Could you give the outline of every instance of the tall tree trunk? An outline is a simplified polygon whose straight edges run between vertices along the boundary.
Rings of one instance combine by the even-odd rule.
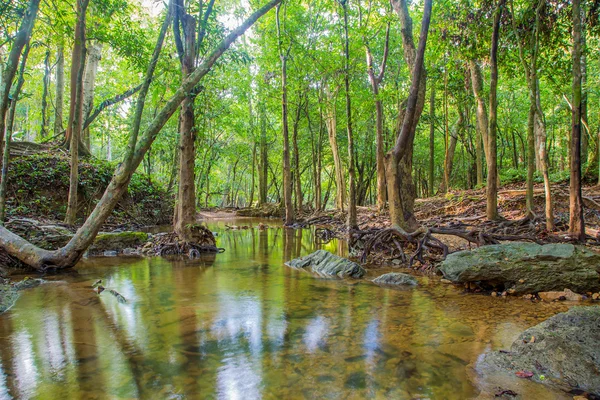
[[[356,180],[355,171],[354,150],[353,137],[351,107],[349,67],[350,69],[349,52],[348,14],[347,5],[347,0],[342,0],[344,27],[344,45],[345,61],[344,74],[345,88],[346,110],[347,135],[348,143],[348,157],[349,189],[349,197],[347,223],[350,247],[353,241],[352,230],[358,230],[356,200]]]
[[[459,135],[459,132],[463,129],[465,121],[464,113],[460,105],[458,107],[459,117],[457,122],[454,128],[454,132],[449,135],[447,148],[445,152],[444,163],[444,178],[441,183],[440,192],[443,193],[450,189],[450,182],[453,168],[454,156]]]
[[[249,197],[247,206],[250,207],[252,206],[254,199],[255,183],[256,161],[256,157],[257,144],[255,141],[253,145],[252,158],[252,164],[251,181],[251,185]]]
[[[581,67],[582,47],[582,37],[581,14],[580,0],[573,0],[572,4],[573,36],[572,63],[572,118],[571,141],[570,174],[570,207],[569,232],[575,240],[585,241],[585,229],[582,197],[581,176],[581,121],[582,71]]]
[[[327,126],[328,136],[334,162],[334,171],[336,187],[336,196],[335,207],[339,210],[344,211],[346,199],[346,188],[341,159],[339,153],[339,148],[337,142],[337,123],[335,101],[334,95],[326,88],[327,93],[326,126]]]
[[[267,203],[267,196],[268,186],[267,182],[268,178],[268,158],[267,133],[267,124],[265,106],[262,101],[259,106],[260,118],[260,155],[259,178],[259,206],[263,204]]]
[[[303,203],[303,199],[301,179],[301,173],[299,153],[298,142],[298,134],[301,111],[302,111],[302,95],[301,95],[294,119],[293,123],[292,142],[293,152],[294,180],[294,186],[296,202],[296,209],[300,212],[302,211]]]
[[[490,98],[489,103],[490,109],[488,139],[489,156],[487,160],[488,173],[487,178],[486,196],[487,200],[486,209],[487,219],[494,220],[498,219],[498,209],[497,205],[498,189],[497,150],[497,97],[498,71],[497,58],[500,29],[500,22],[503,11],[505,0],[498,0],[497,8],[494,19],[494,24],[490,54],[490,66],[491,70],[490,85]]]
[[[58,49],[57,55],[56,70],[56,91],[55,108],[54,131],[54,135],[56,136],[60,135],[63,131],[63,114],[64,92],[64,48],[61,44]]]
[[[416,52],[410,52],[410,43],[412,43],[412,21],[408,15],[408,11],[406,1],[400,0],[399,8],[394,1],[392,3],[398,11],[402,21],[405,58],[413,62],[408,63],[412,68],[412,79],[409,96],[406,103],[406,108],[393,151],[386,156],[386,165],[388,188],[388,197],[390,213],[390,220],[393,227],[404,230],[416,230],[417,224],[413,211],[414,203],[414,188],[411,177],[412,157],[412,150],[416,126],[424,105],[425,93],[425,80],[424,59],[431,14],[432,0],[425,0],[418,47]]]
[[[83,121],[83,78],[86,55],[86,14],[89,0],[77,0],[77,20],[75,32],[75,42],[73,47],[71,73],[71,103],[69,117],[69,124],[67,128],[67,137],[70,138],[70,178],[68,200],[65,221],[66,224],[71,225],[75,224],[78,205],[78,189],[79,177],[78,173],[79,147]]]
[[[45,55],[44,66],[43,89],[41,105],[41,113],[42,121],[40,131],[40,137],[44,139],[47,135],[48,124],[47,113],[47,101],[48,91],[50,80],[50,61],[49,63],[50,55],[50,51],[48,48]]]
[[[93,109],[95,84],[96,76],[100,60],[101,60],[102,44],[95,41],[91,43],[87,56],[83,84],[83,112],[84,120],[88,119]],[[89,127],[85,127],[83,131],[82,140],[83,144],[89,149],[91,150],[91,145]]]
[[[431,88],[430,99],[430,110],[429,117],[430,121],[429,144],[429,155],[428,178],[428,195],[433,197],[434,193],[434,171],[435,165],[434,161],[435,151],[435,86],[432,82]]]
[[[282,40],[280,18],[280,4],[276,11],[277,30],[279,46],[279,53],[281,64],[282,105],[283,156],[283,176],[285,215],[284,225],[292,225],[295,219],[292,198],[292,185],[290,159],[289,132],[288,119],[287,81],[287,60],[290,50],[290,46],[284,53]]]
[[[13,132],[16,107],[24,82],[24,71],[30,49],[30,43],[27,42],[21,58],[17,83],[12,96],[12,100],[10,104],[6,125],[5,140],[2,159],[2,167],[0,181],[0,225],[4,225],[6,217],[6,198],[8,171],[10,156],[10,145]]]
[[[192,226],[196,223],[195,182],[195,144],[196,134],[194,104],[197,93],[195,89],[187,93],[181,104],[179,123],[179,167],[178,176],[179,186],[177,200],[177,217],[174,222],[174,229],[178,236],[189,243],[195,241]],[[186,79],[193,73],[196,56],[196,19],[191,15],[186,13],[183,0],[177,0],[173,28],[181,66],[182,80]]]
[[[385,155],[384,132],[383,121],[384,117],[383,104],[379,94],[379,87],[383,79],[385,72],[389,50],[390,25],[388,22],[386,33],[383,57],[377,77],[374,70],[373,59],[369,46],[366,46],[367,71],[373,94],[376,112],[376,154],[377,176],[377,207],[380,212],[384,210],[386,205],[387,197],[385,170]]]
[[[6,116],[10,102],[9,95],[19,64],[20,57],[24,47],[29,41],[36,17],[39,5],[39,0],[30,0],[27,10],[23,17],[17,33],[13,41],[9,55],[2,72],[2,78],[0,82],[0,146],[2,143],[4,134],[6,127]]]

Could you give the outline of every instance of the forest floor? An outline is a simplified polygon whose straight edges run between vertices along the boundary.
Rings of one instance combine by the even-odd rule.
[[[495,241],[516,240],[530,241],[541,243],[572,242],[567,233],[569,216],[569,190],[568,183],[554,184],[552,190],[556,229],[551,232],[546,231],[544,209],[545,202],[543,186],[537,184],[534,189],[534,211],[537,217],[533,220],[526,220],[525,191],[525,183],[518,183],[503,186],[498,192],[498,206],[501,220],[492,222],[486,219],[486,189],[454,191],[433,197],[415,200],[415,215],[420,224],[425,228],[454,231],[460,234],[447,234],[433,233],[434,241],[438,239],[452,252],[477,246],[477,236],[486,238],[481,244],[489,244]],[[363,242],[358,245],[363,248],[362,259],[366,260],[368,255],[370,264],[384,264],[397,257],[394,247],[405,247],[404,251],[409,256],[419,248],[417,239],[410,246],[399,245],[397,236],[392,235],[384,239],[391,243],[386,246],[371,246],[375,235],[391,226],[388,211],[380,212],[372,205],[371,207],[357,207],[357,217],[360,232],[354,236]],[[583,190],[587,239],[585,244],[592,247],[600,248],[600,186],[586,186]],[[346,213],[339,211],[327,211],[306,216],[304,224],[316,225],[326,237],[347,237]],[[468,235],[473,240],[465,240]],[[365,246],[370,248],[364,251]]]

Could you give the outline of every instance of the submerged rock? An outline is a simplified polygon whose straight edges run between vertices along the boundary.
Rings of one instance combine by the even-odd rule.
[[[8,310],[14,304],[18,297],[18,292],[25,289],[37,287],[42,283],[42,279],[34,279],[27,277],[20,281],[15,283],[11,283],[10,281],[0,278],[0,314]]]
[[[600,390],[600,306],[579,307],[573,307],[567,312],[558,314],[541,323],[525,331],[513,342],[510,352],[493,352],[486,354],[477,366],[478,372],[489,375],[506,374],[514,376],[526,376],[530,379],[568,392],[575,390],[583,391],[599,396]]]
[[[323,276],[337,276],[341,278],[361,278],[366,272],[359,264],[350,260],[335,255],[324,250],[317,250],[317,251],[307,256],[291,260],[285,264],[293,268],[304,269],[310,267],[313,272]]]
[[[374,279],[372,282],[381,285],[405,285],[416,286],[418,283],[416,279],[412,276],[407,274],[401,273],[386,273]]]
[[[513,243],[485,246],[472,250],[461,251],[449,255],[439,267],[445,278],[457,283],[481,282],[484,286],[502,288],[512,294],[522,294],[546,291],[561,291],[565,288],[581,293],[598,291],[600,287],[600,255],[581,246],[575,246],[571,244],[550,244],[544,245],[517,242]]]
[[[539,292],[538,295],[542,300],[549,302],[557,300],[576,301],[580,301],[584,300],[584,296],[573,292],[568,289],[562,291]]]

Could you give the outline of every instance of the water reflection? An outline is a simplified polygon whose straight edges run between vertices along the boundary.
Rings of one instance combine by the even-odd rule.
[[[218,245],[227,249],[226,253],[191,261],[155,259],[91,259],[81,262],[78,275],[59,278],[34,290],[25,291],[13,309],[0,317],[0,398],[263,398],[416,398],[465,399],[478,393],[467,378],[465,366],[486,350],[508,345],[523,329],[561,310],[562,305],[534,305],[517,299],[505,300],[461,295],[454,287],[429,285],[425,278],[416,290],[396,291],[365,284],[318,279],[307,273],[282,266],[285,261],[321,247],[338,254],[347,252],[342,242],[317,245],[310,230],[273,229],[228,231],[222,222],[210,227],[219,232]],[[98,296],[89,287],[98,278],[128,298],[123,305],[107,292]]]

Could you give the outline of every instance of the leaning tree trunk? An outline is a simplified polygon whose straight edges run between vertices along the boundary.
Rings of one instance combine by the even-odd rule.
[[[39,270],[45,270],[49,268],[68,268],[73,267],[92,243],[98,232],[126,190],[132,175],[138,166],[165,124],[178,108],[185,97],[213,67],[216,62],[235,40],[239,37],[263,15],[278,4],[281,0],[272,0],[249,17],[237,28],[227,35],[181,85],[154,118],[143,132],[141,138],[137,140],[137,134],[147,91],[150,84],[170,19],[167,17],[163,26],[144,81],[144,85],[138,98],[130,140],[122,163],[117,167],[109,184],[102,197],[83,225],[65,246],[57,250],[52,251],[39,248],[3,227],[0,227],[0,247],[8,253],[30,267]]]
[[[69,117],[69,124],[67,128],[67,136],[70,140],[70,172],[69,189],[65,223],[69,225],[75,224],[78,205],[78,189],[79,177],[78,173],[79,155],[79,145],[82,131],[83,119],[83,77],[85,65],[86,53],[86,48],[85,44],[86,36],[86,11],[90,0],[77,0],[77,13],[78,15],[75,32],[75,42],[73,47],[71,73],[71,101]]]
[[[39,0],[30,0],[28,7],[24,15],[17,33],[13,40],[10,52],[4,66],[2,73],[2,78],[0,82],[0,149],[2,146],[2,138],[6,128],[6,116],[9,106],[9,93],[19,65],[19,61],[24,47],[29,41],[36,17],[39,5]]]
[[[580,0],[573,0],[573,7],[572,18],[573,22],[572,77],[572,118],[571,141],[570,174],[570,207],[569,232],[575,240],[585,241],[585,230],[582,195],[581,178],[581,102],[582,90],[581,83],[582,79],[581,74],[581,61],[582,53],[581,49],[582,33],[580,5]]]
[[[2,166],[0,182],[0,225],[4,225],[6,216],[6,197],[8,172],[10,157],[10,146],[13,132],[16,107],[25,80],[24,77],[24,72],[31,46],[28,41],[23,52],[20,64],[17,83],[13,93],[6,125],[5,140],[2,158]]]

